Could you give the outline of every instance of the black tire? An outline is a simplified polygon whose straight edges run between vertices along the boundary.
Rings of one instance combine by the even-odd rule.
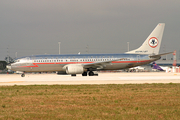
[[[98,76],[98,74],[94,74],[94,76]]]
[[[76,74],[71,74],[72,78],[74,76],[75,78]]]
[[[25,77],[25,74],[21,74],[21,77]]]
[[[89,74],[89,76],[94,76],[94,72],[90,71]]]
[[[87,76],[87,72],[83,72],[82,76]]]

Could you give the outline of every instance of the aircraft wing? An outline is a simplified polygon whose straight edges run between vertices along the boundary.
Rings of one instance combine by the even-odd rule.
[[[84,68],[92,68],[101,69],[105,67],[107,65],[111,65],[113,61],[125,60],[124,59],[126,58],[120,58],[122,59],[118,59],[107,61],[97,62],[93,63],[83,64]]]

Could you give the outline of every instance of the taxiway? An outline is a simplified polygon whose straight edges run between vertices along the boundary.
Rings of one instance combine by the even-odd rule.
[[[26,76],[25,77],[21,77],[20,74],[4,74],[0,75],[0,86],[5,85],[72,85],[91,84],[141,84],[150,83],[148,84],[155,83],[180,83],[180,73],[169,73],[153,72],[147,73],[144,72],[140,73],[99,73],[99,76],[88,76],[84,77],[80,75],[75,76],[77,77],[71,77],[70,75],[66,75],[48,74],[26,74]]]

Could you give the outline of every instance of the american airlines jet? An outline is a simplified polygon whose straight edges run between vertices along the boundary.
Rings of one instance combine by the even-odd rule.
[[[72,76],[76,76],[76,74],[82,74],[82,76],[87,76],[87,75],[91,76],[95,75],[93,71],[114,70],[126,69],[129,68],[146,64],[148,64],[161,58],[161,56],[167,54],[171,54],[169,53],[159,54],[159,51],[165,25],[164,23],[159,23],[156,27],[139,48],[125,53],[123,54],[83,54],[61,55],[38,55],[22,57],[15,60],[15,62],[7,66],[10,69],[14,71],[19,71],[23,72],[22,77],[26,76],[25,75],[24,72],[46,72],[55,71],[59,74],[69,74]]]

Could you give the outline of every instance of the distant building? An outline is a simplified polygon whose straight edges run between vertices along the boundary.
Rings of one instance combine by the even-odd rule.
[[[157,63],[156,64],[160,65],[161,66],[173,66],[173,62],[175,61],[171,60],[159,60],[155,62]],[[177,60],[177,64],[176,62],[177,65],[175,66],[180,66],[180,60]]]

